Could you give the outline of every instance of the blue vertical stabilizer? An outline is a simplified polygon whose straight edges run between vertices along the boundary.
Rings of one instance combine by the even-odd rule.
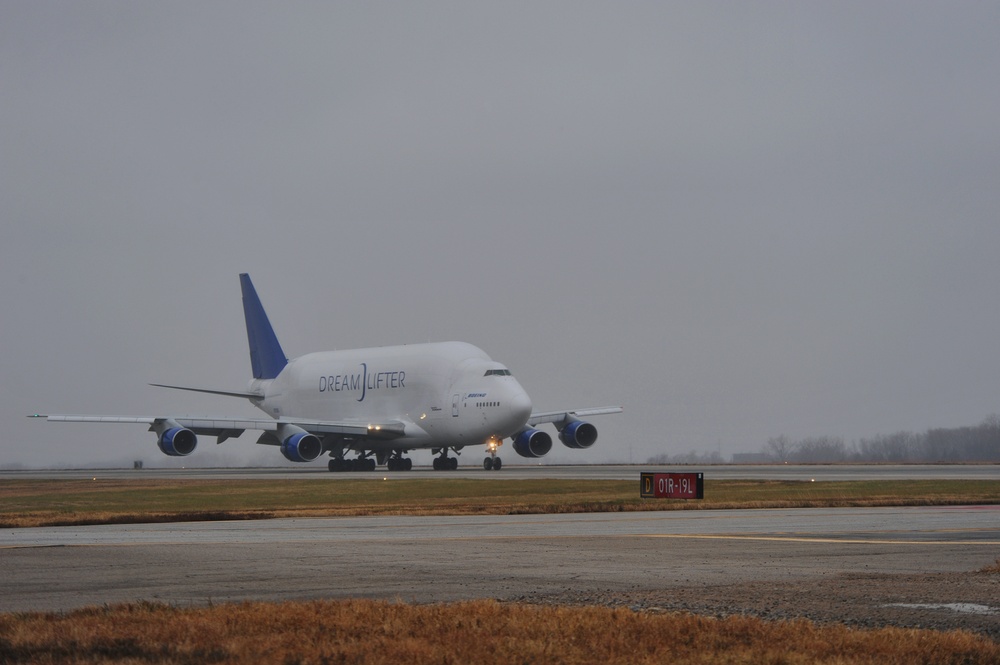
[[[240,277],[244,310],[253,375],[257,379],[274,379],[287,364],[287,359],[279,343],[248,274],[242,273]]]

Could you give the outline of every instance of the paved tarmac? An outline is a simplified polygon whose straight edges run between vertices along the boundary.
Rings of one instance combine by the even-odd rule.
[[[63,610],[89,605],[150,599],[182,606],[231,601],[361,597],[422,602],[483,598],[537,602],[568,595],[581,602],[622,592],[635,594],[761,583],[812,582],[856,574],[905,575],[971,572],[994,562],[1000,552],[1000,506],[970,507],[730,510],[555,515],[280,519],[259,521],[12,529],[0,530],[0,611]],[[926,602],[962,602],[931,597]]]

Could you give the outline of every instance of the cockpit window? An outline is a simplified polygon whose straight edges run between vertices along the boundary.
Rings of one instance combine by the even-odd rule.
[[[510,370],[506,369],[490,369],[486,371],[485,376],[511,376]]]

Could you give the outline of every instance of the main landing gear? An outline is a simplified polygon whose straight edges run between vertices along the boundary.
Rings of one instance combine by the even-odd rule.
[[[342,458],[332,458],[327,465],[330,472],[345,472],[358,471],[371,472],[376,470],[376,461],[371,458],[359,457],[353,460]]]
[[[440,455],[434,458],[433,463],[433,468],[435,471],[446,470],[457,470],[458,466],[458,461],[456,457],[448,457],[448,448],[444,448],[440,450]],[[439,451],[436,449],[432,451],[435,454]],[[458,454],[458,450],[456,449],[456,454]]]
[[[386,462],[386,466],[389,471],[408,471],[412,470],[412,459],[407,458],[403,458],[401,454],[391,456]]]

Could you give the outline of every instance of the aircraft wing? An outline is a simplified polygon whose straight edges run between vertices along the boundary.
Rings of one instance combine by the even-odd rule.
[[[624,410],[622,406],[610,406],[569,410],[542,412],[533,412],[528,419],[528,424],[532,426],[543,423],[558,423],[567,421],[572,419],[600,415],[620,413]]]
[[[165,417],[51,414],[32,414],[32,418],[44,418],[51,422],[73,422],[147,424],[152,432],[167,423],[189,429],[196,434],[216,436],[219,443],[229,438],[239,436],[248,429],[275,432],[283,425],[292,425],[317,435],[331,434],[354,437],[393,438],[403,436],[405,423],[398,421],[373,422],[300,420],[287,418],[279,419],[252,419],[225,417]]]

